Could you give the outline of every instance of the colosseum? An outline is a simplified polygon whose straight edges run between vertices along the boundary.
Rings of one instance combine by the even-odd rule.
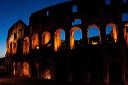
[[[29,18],[29,23],[28,27],[22,20],[19,20],[11,26],[8,32],[8,36],[6,41],[7,49],[6,53],[7,63],[6,61],[7,70],[11,76],[32,77],[40,78],[46,80],[63,81],[76,82],[80,82],[91,83],[100,82],[106,85],[112,85],[118,83],[122,85],[128,85],[128,53],[127,49],[128,45],[128,1],[126,0],[85,0],[73,0],[63,3],[54,5],[37,11],[31,14]],[[75,38],[79,36],[79,39]]]

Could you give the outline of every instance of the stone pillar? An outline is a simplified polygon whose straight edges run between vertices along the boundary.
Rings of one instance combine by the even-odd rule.
[[[105,66],[104,78],[104,82],[105,84],[109,84],[110,83],[109,78],[109,64],[108,64],[106,65]]]
[[[88,26],[86,21],[84,17],[82,17],[82,26],[83,34],[82,32],[83,45],[84,47],[88,45],[88,41],[87,30]]]
[[[40,32],[38,33],[39,43],[39,50],[41,48],[42,44],[42,32]]]
[[[101,40],[101,44],[103,44],[106,40],[106,25],[103,20],[102,22],[101,20],[100,25],[100,30]]]

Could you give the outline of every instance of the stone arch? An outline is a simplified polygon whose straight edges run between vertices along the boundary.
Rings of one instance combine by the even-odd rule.
[[[32,49],[38,49],[39,47],[39,38],[37,33],[35,33],[32,37]]]
[[[93,24],[94,25],[89,25],[87,29],[87,34],[88,40],[88,44],[96,45],[100,43],[101,43],[101,38],[100,29],[97,25]],[[96,32],[97,30],[97,34]],[[91,29],[92,29],[92,30],[91,31]],[[95,32],[94,33],[94,31],[95,31]],[[97,36],[98,36],[98,37],[97,38]]]
[[[7,41],[6,46],[6,52],[9,53],[10,53],[10,43],[11,42]]]
[[[82,35],[82,31],[80,27],[78,26],[74,26],[76,27],[72,27],[70,30],[70,49],[74,49],[75,47],[75,41],[74,34],[76,30],[80,30],[81,31],[81,35]]]
[[[113,37],[111,38],[115,41],[113,42],[117,42],[118,37],[118,33],[117,30],[118,32],[117,27],[114,23],[110,23],[106,25],[106,30],[108,26],[111,26],[112,28],[112,30],[110,34],[110,37]],[[107,33],[107,30],[106,31]]]
[[[16,64],[17,63],[13,62],[13,74],[15,77],[16,73]]]
[[[45,69],[43,73],[43,77],[42,75],[43,79],[50,80],[52,79],[52,73],[50,69]]]
[[[29,37],[25,37],[23,43],[23,54],[28,54],[29,52],[29,47],[30,45],[29,41]]]
[[[63,36],[64,35],[65,38],[65,31],[62,29],[60,28],[56,30],[54,34],[54,51],[58,51],[60,49],[61,45],[64,41],[66,39],[61,39],[62,36],[61,35],[62,30],[64,32]]]
[[[124,37],[126,44],[127,48],[128,46],[128,24],[127,22],[124,26]]]
[[[12,53],[15,54],[16,54],[17,50],[17,42],[15,40],[12,44]]]
[[[23,76],[28,76],[29,78],[30,74],[30,67],[28,62],[23,62],[22,72]]]
[[[48,31],[44,31],[46,32],[43,32],[42,37],[42,43],[43,47],[44,45],[48,44],[49,40],[50,42],[51,37],[49,32]]]
[[[21,76],[22,75],[21,70],[21,63],[19,62],[17,62],[16,67],[16,74],[17,76]]]

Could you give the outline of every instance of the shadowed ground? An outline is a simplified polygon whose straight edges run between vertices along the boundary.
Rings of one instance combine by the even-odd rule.
[[[35,78],[28,78],[14,77],[2,77],[4,78],[0,78],[0,85],[106,85],[100,82],[93,82],[89,84],[88,84],[81,82],[82,83],[76,82],[61,82],[46,80],[48,81],[44,80]],[[122,84],[110,84],[113,85],[124,85]]]

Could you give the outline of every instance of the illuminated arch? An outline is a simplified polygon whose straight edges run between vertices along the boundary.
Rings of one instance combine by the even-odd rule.
[[[43,73],[43,79],[50,80],[52,79],[52,73],[50,69],[46,69]]]
[[[30,70],[29,63],[27,62],[23,62],[23,65],[22,70],[23,76],[28,76],[29,78],[30,74]]]
[[[22,75],[21,68],[21,63],[19,62],[17,62],[16,69],[16,74],[17,76],[21,76]]]
[[[39,38],[37,33],[35,33],[32,37],[32,49],[38,49],[39,47]]]
[[[89,25],[87,29],[87,34],[88,40],[88,44],[96,45],[102,42],[101,41],[100,29],[97,25],[93,24],[94,25]],[[98,41],[97,40],[97,36],[99,36]],[[93,39],[92,40],[89,38],[94,38],[94,42]]]
[[[124,25],[124,38],[126,42],[126,46],[128,47],[128,23]]]
[[[29,52],[29,47],[30,43],[29,42],[29,38],[27,37],[25,37],[23,43],[23,54],[28,54]]]
[[[54,34],[54,51],[58,51],[60,48],[62,43],[65,39],[65,32],[63,29],[60,28],[56,30]],[[64,34],[62,34],[63,31]],[[64,37],[62,37],[63,35]]]
[[[17,48],[17,42],[15,40],[12,44],[12,53],[15,54],[16,54]]]
[[[11,43],[7,42],[6,47],[6,52],[9,53],[10,53],[10,44]]]
[[[16,64],[17,63],[13,62],[13,74],[15,77],[16,73]]]
[[[76,26],[72,28],[71,27],[70,34],[70,49],[74,49],[75,48],[75,44],[74,46],[75,42],[73,41],[75,41],[74,34],[76,30],[80,30],[81,31],[81,35],[82,35],[82,31],[80,27]]]
[[[51,39],[50,34],[49,32],[45,31],[44,33],[43,31],[42,38],[42,45],[46,45],[49,41]]]
[[[114,42],[117,42],[118,37],[118,33],[117,30],[118,32],[117,27],[115,24],[111,23],[106,25],[106,30],[108,26],[111,26],[112,27],[111,36],[113,38]]]

